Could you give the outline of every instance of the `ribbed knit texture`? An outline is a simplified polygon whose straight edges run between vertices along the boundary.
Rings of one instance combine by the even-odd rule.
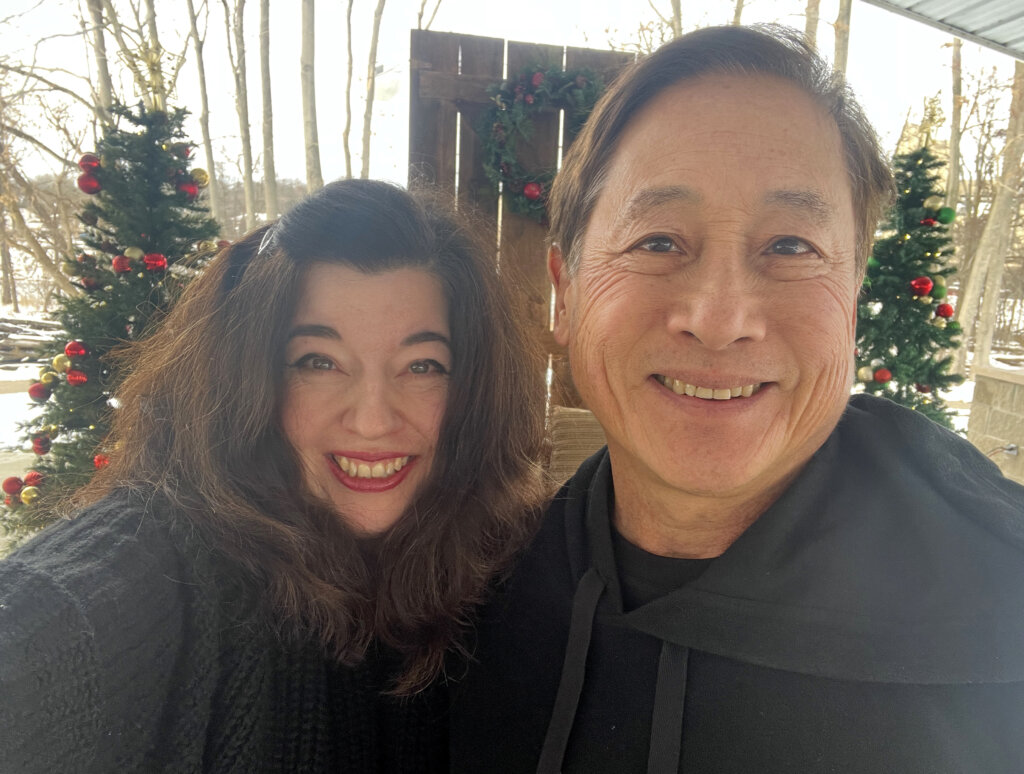
[[[0,774],[134,772],[187,774],[193,772],[446,772],[447,747],[443,689],[435,688],[406,701],[379,695],[387,680],[387,659],[377,655],[356,669],[330,663],[313,644],[285,645],[246,611],[250,605],[212,554],[175,535],[165,520],[118,496],[91,507],[74,520],[51,528],[0,564]]]

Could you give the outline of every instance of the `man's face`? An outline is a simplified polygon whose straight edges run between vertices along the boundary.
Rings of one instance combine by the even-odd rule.
[[[852,383],[856,298],[860,279],[855,266],[854,210],[839,133],[833,121],[798,87],[775,77],[712,75],[669,88],[638,114],[622,136],[581,244],[581,262],[571,274],[555,247],[548,261],[557,292],[555,337],[569,348],[574,382],[606,431],[617,490],[622,482],[649,497],[673,492],[721,498],[756,498],[779,490],[825,440],[842,413]]]

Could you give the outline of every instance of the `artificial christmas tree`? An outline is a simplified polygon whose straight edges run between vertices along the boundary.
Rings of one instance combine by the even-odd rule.
[[[947,263],[953,251],[946,227],[955,218],[955,209],[943,206],[938,170],[944,165],[926,146],[912,152],[896,156],[893,162],[897,188],[897,201],[870,258],[858,311],[857,346],[857,378],[864,391],[877,394],[916,410],[950,429],[953,415],[938,392],[961,382],[963,377],[950,373],[951,351],[959,346],[960,324],[950,321],[954,308],[946,300],[949,276],[955,272]]]
[[[43,406],[40,418],[24,429],[38,460],[31,472],[2,481],[6,506],[0,517],[0,526],[17,535],[33,532],[53,517],[46,507],[82,484],[117,451],[104,448],[109,412],[117,406],[112,394],[119,380],[116,365],[105,357],[114,347],[141,337],[169,306],[202,258],[214,250],[218,226],[209,216],[199,192],[209,178],[203,170],[189,170],[190,147],[181,129],[186,111],[147,111],[115,107],[114,112],[128,128],[108,128],[95,154],[81,156],[78,187],[91,197],[79,216],[85,228],[80,236],[83,250],[63,267],[84,293],[61,300],[56,316],[65,332],[39,355],[45,365],[28,395]]]

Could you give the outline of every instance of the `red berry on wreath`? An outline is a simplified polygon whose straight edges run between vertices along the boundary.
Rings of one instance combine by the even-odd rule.
[[[40,473],[36,471],[29,471],[24,477],[24,482],[25,486],[39,487],[45,477]]]
[[[531,105],[533,104],[535,100],[534,95],[530,94],[526,94],[524,98],[526,103]]]
[[[158,253],[145,254],[143,261],[147,270],[152,271],[161,271],[166,269],[168,264],[165,256]]]
[[[51,389],[49,385],[41,382],[37,382],[28,387],[28,393],[31,399],[37,402],[42,403],[48,400],[51,394]]]
[[[539,88],[544,81],[544,73],[539,71],[534,73],[531,79],[531,83],[534,88]]]
[[[535,201],[540,198],[543,192],[542,186],[536,182],[529,182],[524,185],[523,192],[524,197],[531,201]]]
[[[131,263],[129,258],[123,255],[117,255],[112,260],[112,270],[116,273],[128,273],[132,271]]]
[[[106,467],[110,461],[108,456],[101,453],[99,453],[94,456],[94,468],[99,469]]]
[[[885,368],[878,368],[874,374],[874,381],[883,384],[892,380],[892,374],[890,370]]]
[[[928,276],[920,276],[910,281],[910,286],[914,293],[920,296],[924,296],[929,294],[933,287],[933,282]]]
[[[938,304],[935,311],[936,316],[943,318],[951,318],[954,313],[954,309],[952,305],[948,303]]]
[[[72,341],[67,343],[64,349],[64,354],[70,358],[82,358],[88,355],[87,347],[81,341]]]
[[[85,154],[79,159],[78,164],[79,168],[85,172],[90,172],[101,166],[101,161],[99,157],[94,154],[89,153]]]
[[[4,479],[0,487],[7,495],[17,495],[25,485],[21,478],[14,476]]]
[[[71,369],[66,373],[66,377],[69,384],[73,386],[79,386],[86,383],[88,381],[88,377],[85,372],[75,369]]]
[[[77,178],[77,185],[82,192],[91,195],[98,193],[103,188],[95,176],[89,172],[85,172]]]

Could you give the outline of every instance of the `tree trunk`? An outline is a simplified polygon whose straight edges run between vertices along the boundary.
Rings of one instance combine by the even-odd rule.
[[[7,235],[6,217],[4,211],[4,203],[0,200],[0,275],[2,275],[2,304],[11,306],[15,314],[19,312],[17,293],[11,258],[11,253]]]
[[[1017,205],[1021,172],[1021,158],[1024,151],[1024,62],[1016,61],[1009,120],[1002,160],[1002,168],[984,230],[978,244],[974,266],[959,301],[957,317],[967,335],[973,322],[975,332],[974,366],[987,365],[1005,261],[1009,251],[1013,215]],[[985,294],[985,304],[979,317],[975,319],[983,286]],[[962,374],[965,356],[961,354],[957,364]]]
[[[820,0],[807,0],[805,16],[805,38],[810,45],[816,48],[817,45],[816,36],[819,19],[819,10]]]
[[[954,36],[952,46],[953,51],[952,60],[952,104],[951,131],[949,145],[949,161],[947,170],[946,203],[950,206],[956,208],[959,198],[960,141],[962,128],[962,108],[961,39]]]
[[[351,91],[353,72],[352,37],[352,13],[354,0],[348,0],[347,6],[346,23],[347,45],[347,68],[345,94],[345,122],[342,135],[346,177],[352,178],[352,164],[350,146],[350,135],[352,114],[351,101]]]
[[[361,178],[366,179],[369,175],[370,148],[372,113],[375,86],[376,64],[376,57],[380,26],[386,0],[378,0],[374,15],[368,62],[367,93],[364,117],[362,143]]]
[[[734,14],[732,22],[732,26],[740,26],[741,22],[741,18],[744,6],[744,0],[735,0],[734,9]]]
[[[25,221],[19,209],[13,207],[10,211],[13,227],[38,263],[45,272],[53,278],[58,287],[67,294],[72,296],[78,294],[79,290],[73,285],[50,258],[42,245],[36,238],[32,230]]]
[[[269,8],[270,0],[260,0],[260,52],[262,108],[263,171],[264,175],[264,203],[267,220],[279,216],[279,209],[273,138],[273,120],[270,61],[270,31]]]
[[[852,0],[840,0],[839,10],[835,24],[835,47],[834,66],[837,71],[845,75],[847,66],[852,5]]]
[[[417,29],[424,30],[429,30],[435,18],[442,0],[436,0],[431,14],[425,25],[423,23],[423,18],[425,13],[428,0],[421,0],[420,6],[417,18]],[[351,6],[351,1],[349,5]]]
[[[672,30],[674,39],[682,36],[681,13],[681,0],[672,0],[671,4],[672,12]]]
[[[209,181],[208,188],[211,213],[214,218],[219,221],[223,220],[216,166],[209,126],[209,108],[203,51],[204,45],[204,37],[200,37],[197,18],[193,0],[187,0],[190,23],[190,32],[196,57],[196,61],[199,80],[200,106],[199,119]]]
[[[317,126],[315,86],[315,64],[314,60],[315,44],[315,0],[301,0],[301,50],[300,59],[301,71],[300,75],[303,119],[305,150],[307,192],[312,193],[323,187],[323,181],[320,160]],[[374,51],[376,43],[374,39]]]
[[[103,11],[101,0],[86,0],[93,28],[92,47],[97,69],[98,95],[98,107],[101,118],[104,123],[110,123],[110,110],[113,98],[113,90],[105,45]]]
[[[241,170],[245,203],[245,215],[246,231],[256,226],[251,139],[248,113],[247,86],[244,39],[244,10],[245,0],[234,0],[233,14],[226,0],[222,0],[225,16],[225,22],[229,57],[234,76],[236,91],[236,110],[238,117],[243,157]]]
[[[154,0],[146,0],[146,18],[149,41],[146,62],[150,85],[152,92],[154,109],[161,111],[167,111],[167,88],[163,73],[162,61],[163,51],[159,41]]]

